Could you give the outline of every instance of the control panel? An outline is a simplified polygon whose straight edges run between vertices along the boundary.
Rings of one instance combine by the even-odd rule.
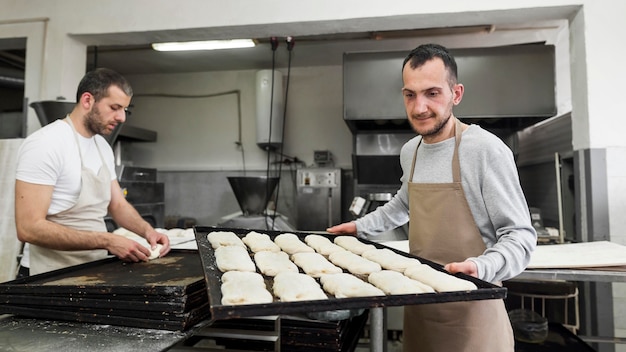
[[[299,173],[298,184],[299,187],[315,187],[319,188],[332,187],[338,187],[339,184],[340,170],[334,169],[307,169],[303,170]]]

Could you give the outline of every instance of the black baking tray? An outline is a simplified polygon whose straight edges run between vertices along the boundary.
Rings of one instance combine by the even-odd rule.
[[[173,297],[179,297],[187,295],[205,286],[203,270],[197,252],[193,250],[172,250],[166,256],[147,262],[129,263],[113,257],[48,272],[6,282],[0,284],[0,296],[9,294],[42,295],[67,295],[95,297],[99,295],[112,299],[122,295],[123,299],[134,296],[140,300],[148,296],[153,299],[171,301]]]
[[[0,308],[3,305],[17,305],[35,308],[39,307],[43,309],[61,309],[70,310],[73,308],[85,309],[87,307],[102,310],[108,310],[122,314],[133,312],[137,315],[144,314],[153,311],[160,314],[171,313],[183,313],[195,307],[202,305],[208,301],[205,285],[198,290],[186,296],[177,297],[173,296],[168,301],[164,300],[154,300],[150,297],[145,295],[138,297],[127,296],[119,297],[101,297],[62,295],[55,296],[34,294],[24,295],[0,294]]]
[[[228,228],[195,226],[194,230],[207,287],[212,320],[270,315],[349,310],[354,309],[363,309],[379,307],[429,304],[462,301],[497,299],[505,299],[507,289],[464,274],[453,274],[463,279],[468,280],[476,284],[478,290],[453,292],[401,295],[392,295],[372,297],[346,298],[336,298],[330,295],[328,300],[322,300],[291,302],[282,302],[276,299],[272,303],[243,305],[221,305],[221,272],[216,266],[214,251],[207,238],[208,233],[215,231],[229,231],[243,237],[252,230]],[[378,248],[386,248],[406,257],[415,258],[439,271],[446,272],[441,265],[425,259],[386,246],[382,244],[363,239],[360,240],[365,243],[371,244]],[[268,235],[273,239],[283,231],[271,231],[253,230]],[[292,232],[302,240],[311,233],[301,232]],[[265,277],[267,287],[272,287],[272,277]],[[321,234],[332,240],[336,236]]]
[[[59,320],[86,323],[106,324],[140,328],[172,330],[181,331],[189,328],[200,322],[209,316],[210,312],[208,303],[187,312],[173,316],[169,315],[163,315],[156,317],[143,314],[140,316],[124,316],[111,314],[110,312],[96,312],[87,310],[83,311],[77,311],[57,309],[45,309],[19,306],[15,305],[3,306],[1,308],[3,314],[14,314],[20,316],[41,319]]]
[[[166,256],[149,262],[127,263],[117,258],[108,258],[11,281],[0,283],[0,314],[14,314],[34,318],[121,325],[144,328],[175,330],[184,330],[210,315],[205,279],[200,259],[197,250],[171,250]]]

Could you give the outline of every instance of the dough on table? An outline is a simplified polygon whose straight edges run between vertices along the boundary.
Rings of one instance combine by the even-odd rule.
[[[251,251],[255,253],[263,251],[267,251],[278,252],[281,250],[279,246],[272,241],[269,235],[251,231],[241,240],[249,247]]]
[[[248,272],[230,271],[223,274],[222,279],[221,291],[222,295],[221,303],[225,305],[260,304],[273,302],[273,296],[267,289],[263,278],[260,274],[253,272]]]
[[[277,252],[267,251],[261,251],[254,254],[254,260],[256,265],[263,274],[269,276],[275,276],[279,273],[283,271],[287,271],[298,272],[298,267],[289,259],[289,255],[286,253],[281,251]]]
[[[368,276],[368,281],[389,295],[414,294],[429,293],[436,292],[433,288],[425,284],[410,278],[398,272],[390,270],[383,270],[378,272],[373,273]]]
[[[283,271],[278,274],[274,277],[273,292],[283,302],[294,301],[317,300],[328,299],[328,297],[314,278],[305,274]]]
[[[295,264],[301,268],[308,275],[317,278],[324,274],[335,273],[339,273],[344,271],[341,268],[328,261],[325,257],[318,253],[314,252],[303,252],[292,255],[292,259]]]
[[[340,267],[349,271],[350,273],[358,275],[367,275],[372,273],[377,272],[382,270],[381,265],[377,263],[362,257],[356,254],[346,250],[340,252],[336,252],[329,255],[329,260],[334,264]]]
[[[331,240],[324,236],[320,235],[310,234],[312,235],[307,235],[304,239],[307,245],[313,248],[317,252],[321,254],[326,256],[338,251],[344,251],[345,249],[333,243]]]
[[[335,274],[325,274],[320,277],[320,281],[325,291],[333,295],[337,298],[357,297],[376,296],[384,296],[385,294],[382,290],[348,273],[337,273]]]
[[[404,256],[386,248],[380,249],[374,249],[366,251],[361,254],[362,257],[370,260],[379,264],[382,268],[396,271],[400,272],[404,272],[409,266],[421,265],[421,262],[417,259]]]
[[[473,282],[459,278],[447,273],[439,271],[425,264],[416,265],[408,267],[403,273],[408,277],[421,282],[432,287],[439,292],[476,290],[478,287]]]
[[[275,237],[274,241],[282,250],[291,255],[292,254],[303,252],[315,252],[315,250],[307,245],[299,239],[297,235],[290,233],[283,233]]]
[[[214,251],[217,266],[222,272],[233,271],[246,271],[255,272],[256,268],[246,248],[238,246],[220,246]]]
[[[157,244],[154,249],[149,248],[150,252],[150,254],[148,258],[149,260],[153,260],[159,258],[161,249],[162,249],[163,245],[161,244]]]
[[[357,237],[353,236],[338,236],[334,238],[334,243],[342,247],[347,250],[359,255],[368,250],[375,249],[377,248],[373,245],[364,243],[360,241]]]
[[[226,231],[217,231],[208,233],[207,238],[212,247],[215,249],[222,246],[237,246],[242,247],[245,249],[246,247],[242,240],[234,232]]]

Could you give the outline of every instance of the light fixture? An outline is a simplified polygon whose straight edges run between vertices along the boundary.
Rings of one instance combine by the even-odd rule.
[[[240,48],[253,47],[257,44],[251,39],[235,39],[231,40],[220,40],[200,41],[178,42],[155,43],[151,44],[153,49],[159,51],[178,51],[201,50],[210,50],[223,49]]]

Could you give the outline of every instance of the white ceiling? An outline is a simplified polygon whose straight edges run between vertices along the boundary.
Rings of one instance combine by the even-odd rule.
[[[381,51],[408,51],[427,40],[431,41],[442,36],[453,37],[484,35],[485,44],[490,36],[505,36],[512,31],[526,32],[525,39],[513,38],[509,44],[524,43],[535,40],[540,42],[545,41],[545,35],[535,36],[528,33],[536,31],[555,31],[561,23],[553,21],[512,26],[479,25],[449,28],[435,28],[415,30],[342,33],[325,35],[293,37],[293,49],[288,52],[285,37],[278,38],[279,44],[275,52],[272,52],[269,38],[253,38],[259,43],[253,48],[207,51],[161,52],[153,50],[149,44],[88,46],[87,68],[100,67],[108,67],[116,70],[123,74],[198,72],[222,70],[254,70],[271,68],[273,60],[276,68],[287,68],[291,53],[291,67],[342,65],[343,53],[352,52]]]
[[[329,21],[259,24],[246,26],[195,28],[141,32],[119,33],[74,34],[75,38],[88,45],[87,69],[97,66],[113,68],[123,74],[194,72],[221,70],[254,70],[271,68],[273,56],[277,68],[286,68],[290,56],[286,48],[284,32],[294,37],[295,46],[291,52],[291,63],[292,67],[311,66],[341,65],[343,54],[347,52],[378,51],[407,51],[426,41],[443,41],[444,46],[448,38],[456,38],[456,47],[467,47],[511,45],[545,41],[548,36],[545,32],[554,31],[578,10],[574,5],[560,7],[526,8],[509,11],[486,11],[466,13],[424,14],[402,15],[389,17],[346,19],[339,21]],[[219,39],[252,38],[258,40],[259,44],[253,48],[230,50],[175,52],[157,52],[151,49],[150,42],[201,40],[206,38]],[[0,75],[6,75],[6,59],[19,66],[20,52],[2,44],[11,44],[9,40],[0,40]],[[278,48],[273,55],[269,42],[270,35],[281,35]],[[9,66],[15,72],[15,66]]]

